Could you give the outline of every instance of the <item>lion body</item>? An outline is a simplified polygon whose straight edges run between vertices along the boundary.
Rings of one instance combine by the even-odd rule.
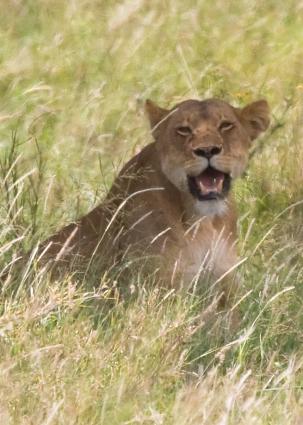
[[[212,100],[203,102],[195,101],[184,102],[169,112],[149,102],[147,108],[155,140],[129,161],[121,171],[103,203],[77,222],[66,226],[42,244],[39,250],[39,257],[62,268],[68,267],[77,259],[87,265],[93,260],[109,267],[127,258],[139,262],[149,257],[168,285],[174,285],[176,281],[191,282],[203,273],[209,272],[219,280],[235,268],[238,261],[236,250],[236,231],[237,215],[231,192],[227,188],[228,178],[238,178],[246,167],[251,140],[257,136],[250,136],[250,129],[256,132],[257,124],[244,120],[252,114],[252,105],[238,111],[223,101]],[[268,126],[267,104],[254,103],[257,119],[267,120],[264,125],[261,120],[262,131]],[[234,127],[230,134],[219,133],[217,121],[230,120]],[[195,196],[189,189],[188,181],[194,178],[195,190],[203,190]],[[214,154],[209,158],[205,156],[206,149],[212,148]],[[209,166],[212,170],[209,175],[202,175]],[[190,124],[191,136],[186,135]],[[226,179],[226,193],[223,193],[224,185]]]

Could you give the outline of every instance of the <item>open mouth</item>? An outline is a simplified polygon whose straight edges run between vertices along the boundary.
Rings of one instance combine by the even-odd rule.
[[[228,193],[230,189],[231,183],[231,179],[230,175],[222,172],[211,167],[209,167],[197,176],[188,176],[188,183],[191,194],[196,198],[201,201],[206,200],[214,200],[223,199]]]

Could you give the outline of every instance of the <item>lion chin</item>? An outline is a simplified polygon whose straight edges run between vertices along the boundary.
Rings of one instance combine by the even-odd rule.
[[[203,217],[212,217],[216,216],[220,217],[225,215],[228,211],[228,201],[224,200],[204,200],[203,202],[199,201],[194,202],[192,207],[193,209],[193,214],[195,214],[198,218],[198,216]]]
[[[150,272],[157,272],[162,285],[172,286],[190,284],[207,275],[223,283],[236,267],[238,260],[235,249],[237,217],[232,196],[232,183],[246,168],[248,153],[254,139],[269,126],[269,109],[266,100],[254,102],[241,109],[217,99],[209,99],[204,101],[192,100],[185,101],[168,110],[159,107],[150,101],[146,101],[146,109],[150,122],[154,140],[146,146],[124,166],[104,201],[92,211],[77,221],[63,228],[40,245],[36,255],[40,263],[49,265],[55,273],[73,269],[86,271],[94,264],[94,272],[113,269],[129,259]],[[221,286],[221,291],[232,292],[230,287]]]

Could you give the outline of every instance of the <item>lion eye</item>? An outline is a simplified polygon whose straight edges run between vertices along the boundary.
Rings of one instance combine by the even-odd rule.
[[[192,134],[192,131],[190,127],[188,126],[181,126],[177,127],[176,131],[179,135],[184,136],[188,136]]]
[[[232,122],[227,121],[223,121],[219,126],[219,131],[222,132],[228,131],[232,129],[233,127],[234,129],[235,124]]]

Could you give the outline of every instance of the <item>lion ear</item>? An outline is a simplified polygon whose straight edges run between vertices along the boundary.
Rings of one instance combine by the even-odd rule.
[[[163,119],[169,114],[169,110],[164,109],[156,105],[155,103],[148,99],[145,103],[145,109],[150,122],[150,124],[152,131],[157,128]]]
[[[265,131],[268,127],[270,122],[270,116],[269,118],[270,111],[269,106],[266,100],[259,100],[245,106],[243,109],[238,110],[239,112],[239,118],[242,124],[245,128],[251,139],[252,140],[256,139],[260,134],[260,133]]]

